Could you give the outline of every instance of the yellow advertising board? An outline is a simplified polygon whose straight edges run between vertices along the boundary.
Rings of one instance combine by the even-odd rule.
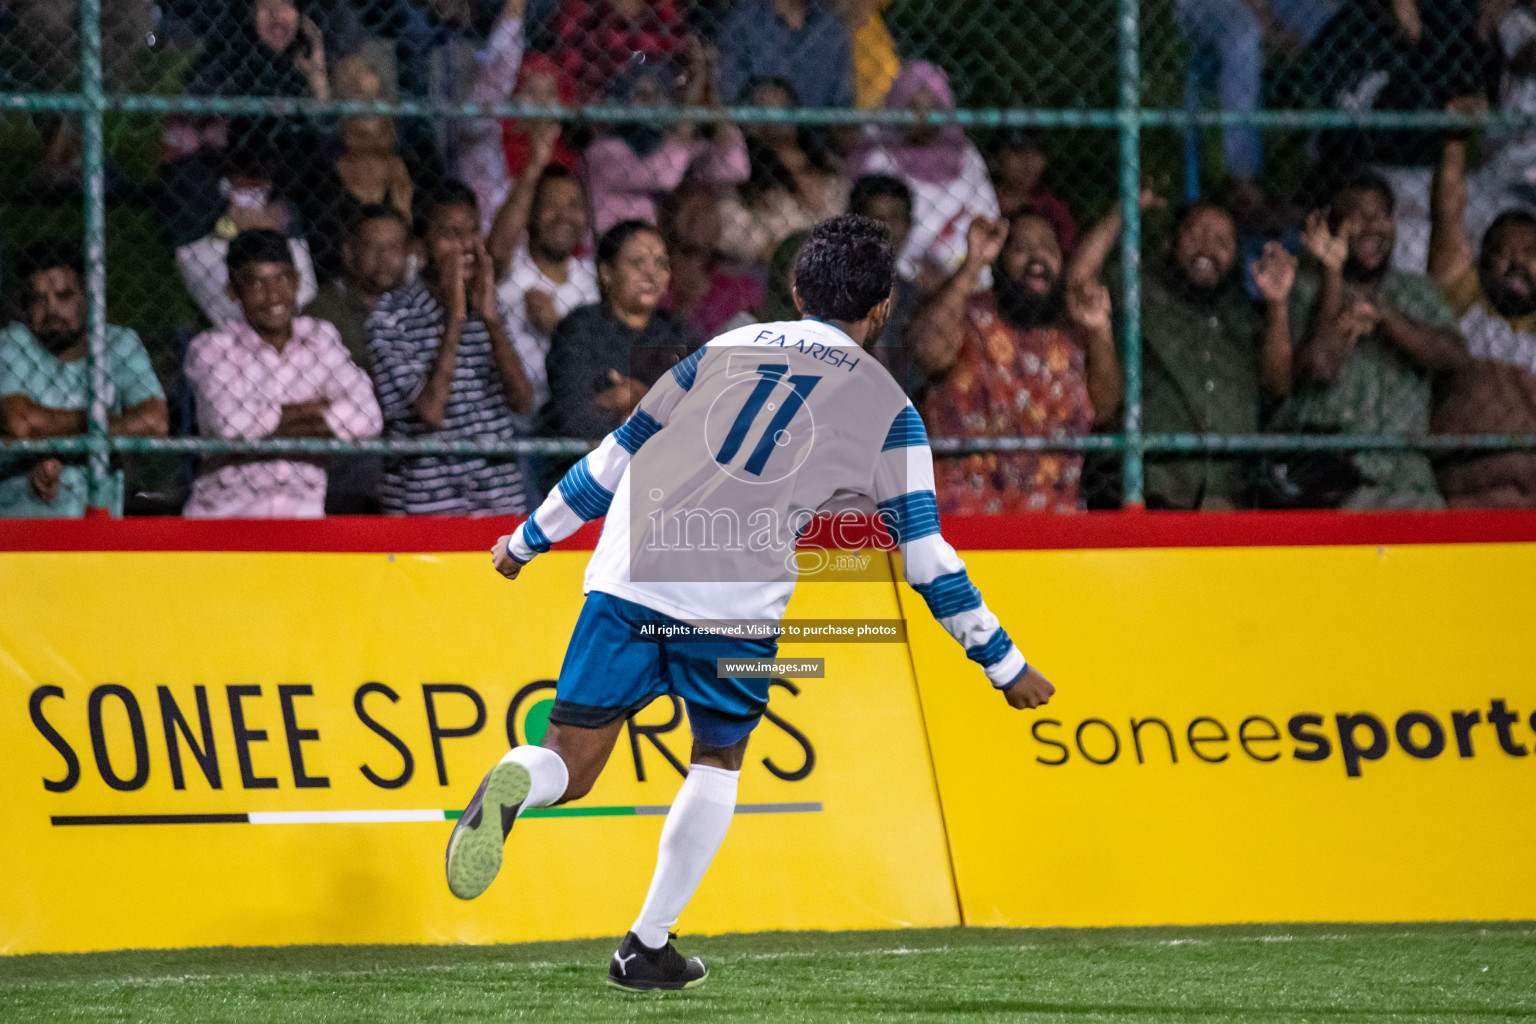
[[[663,698],[632,721],[590,797],[518,822],[501,876],[482,899],[463,904],[447,892],[442,857],[452,818],[509,743],[541,734],[566,643],[579,611],[585,552],[551,552],[510,585],[490,573],[485,554],[423,554],[179,552],[34,552],[0,554],[0,792],[0,952],[230,944],[498,941],[623,934],[646,893],[663,816],[679,785],[690,745],[685,715]],[[784,654],[826,658],[826,678],[777,682],[741,778],[741,812],[681,925],[693,932],[956,924],[959,920],[908,652],[901,642],[786,646]],[[875,581],[803,586],[789,612],[801,618],[897,618],[900,612],[885,558]]]
[[[963,552],[972,577],[1023,651],[1059,687],[1055,700],[1039,712],[999,713],[1001,704],[905,585],[900,588],[964,919],[976,925],[1079,926],[1260,921],[1358,921],[1536,918],[1536,894],[1526,882],[1536,868],[1536,818],[1530,814],[1536,763],[1536,544],[1436,545]]]
[[[956,924],[1081,926],[1254,921],[1536,918],[1526,879],[1536,867],[1536,823],[1525,810],[1536,776],[1536,543],[1357,544],[962,551],[973,579],[1026,654],[1059,685],[1057,697],[1040,712],[1012,712],[880,556],[862,582],[804,583],[788,610],[793,619],[906,619],[907,642],[784,644],[783,655],[826,658],[826,678],[779,682],[747,755],[736,822],[681,925],[690,932]],[[529,814],[517,826],[502,875],[482,899],[463,904],[447,893],[441,860],[450,823],[486,768],[513,742],[538,741],[580,601],[585,551],[551,552],[510,585],[488,572],[484,553],[81,551],[0,552],[0,787],[0,952],[230,944],[499,941],[621,934],[630,924],[648,884],[663,815],[680,782],[691,739],[681,709],[661,699],[627,726],[593,794],[574,805]],[[1394,525],[1345,517],[1329,529],[1365,532]],[[961,523],[979,545],[995,541],[996,526]],[[1116,523],[1086,522],[1110,543]]]

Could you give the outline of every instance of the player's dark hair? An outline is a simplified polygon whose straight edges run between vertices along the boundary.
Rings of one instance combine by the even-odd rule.
[[[1373,192],[1381,196],[1389,214],[1395,213],[1395,194],[1389,182],[1379,174],[1366,168],[1359,168],[1342,178],[1333,190],[1328,203],[1332,208],[1346,192]],[[1330,226],[1336,230],[1338,226],[1336,214],[1330,211]]]
[[[403,215],[393,205],[382,203],[362,204],[348,224],[348,236],[355,236],[366,223],[376,220],[392,220],[402,225],[409,233],[410,227]]]
[[[805,314],[818,319],[852,323],[864,319],[875,306],[889,298],[894,284],[896,259],[887,230],[881,222],[855,214],[846,214],[819,223],[811,231],[797,257],[794,274],[795,288],[804,307]]]
[[[18,261],[17,272],[21,285],[23,301],[30,301],[32,294],[31,282],[35,275],[53,269],[67,269],[73,271],[83,287],[84,280],[84,258],[80,247],[72,242],[60,239],[46,239],[30,245],[23,253]]]
[[[607,230],[598,240],[595,257],[598,264],[606,266],[612,266],[629,240],[638,234],[651,233],[658,238],[662,237],[659,229],[648,221],[637,219],[631,219],[618,222]]]
[[[913,198],[910,188],[901,180],[892,176],[881,174],[869,174],[861,177],[856,181],[850,194],[849,211],[855,214],[867,215],[868,203],[877,198],[891,198],[903,203],[910,221],[913,211]]]
[[[418,237],[424,238],[437,212],[444,208],[456,206],[467,206],[476,213],[478,220],[479,206],[478,197],[469,185],[454,179],[444,179],[430,189],[418,191],[413,206],[413,216],[415,232]]]
[[[1499,214],[1484,232],[1479,258],[1479,269],[1484,268],[1493,249],[1503,241],[1503,236],[1512,229],[1522,227],[1536,230],[1536,214],[1520,209],[1509,209]]]
[[[231,282],[242,268],[250,265],[262,263],[282,263],[292,266],[294,262],[288,239],[281,233],[272,229],[263,228],[243,231],[231,240],[226,258],[226,267]]]

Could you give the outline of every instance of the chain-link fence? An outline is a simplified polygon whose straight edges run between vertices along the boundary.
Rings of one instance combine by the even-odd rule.
[[[1536,14],[1521,0],[1429,4],[1419,0],[974,0],[44,0],[0,0],[0,289],[9,326],[0,335],[0,515],[80,515],[86,507],[188,516],[300,516],[354,512],[466,514],[525,511],[567,464],[620,422],[669,361],[732,325],[795,318],[788,275],[803,231],[848,209],[885,221],[901,254],[891,317],[873,351],[907,387],[933,438],[941,509],[974,513],[1123,506],[1436,508],[1536,503]]]

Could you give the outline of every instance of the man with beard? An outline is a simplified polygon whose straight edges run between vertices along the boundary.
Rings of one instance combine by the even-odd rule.
[[[44,243],[28,251],[19,265],[25,320],[0,331],[0,434],[14,440],[37,440],[83,435],[88,429],[86,298],[82,283],[84,262],[76,248],[56,243]],[[89,495],[87,468],[82,458],[45,456],[0,457],[0,517],[80,517],[88,504],[122,513],[123,473],[111,474],[107,494]],[[145,349],[135,332],[122,326],[105,326],[105,375],[109,433],[118,436],[165,437],[167,432],[167,405]]]
[[[1290,390],[1292,348],[1287,300],[1295,277],[1295,261],[1278,243],[1269,242],[1251,268],[1263,299],[1262,317],[1244,294],[1238,272],[1236,231],[1232,215],[1220,205],[1201,201],[1182,210],[1174,223],[1172,248],[1162,263],[1150,266],[1142,279],[1141,323],[1143,364],[1142,427],[1151,433],[1252,434],[1258,430],[1261,395],[1281,396]],[[1224,510],[1239,507],[1247,497],[1242,457],[1215,453],[1148,456],[1145,469],[1145,495],[1148,508]],[[1086,233],[1069,267],[1068,286],[1097,279],[1122,227],[1119,206]],[[1142,193],[1142,208],[1148,209],[1158,200],[1149,192]]]
[[[936,435],[954,437],[1078,437],[1110,422],[1121,400],[1123,383],[1114,348],[1108,291],[1095,280],[1080,280],[1069,290],[1063,285],[1063,252],[1053,223],[1040,212],[1025,207],[1003,222],[977,218],[968,225],[965,261],[915,318],[910,332],[913,354],[929,379],[924,408],[924,421]],[[1080,508],[1081,453],[990,452],[935,459],[939,511],[950,514],[987,514],[1030,511],[1075,511]],[[979,278],[986,267],[992,267],[993,288],[977,291]]]
[[[1536,433],[1536,217],[1525,211],[1507,211],[1495,219],[1483,236],[1481,254],[1475,263],[1464,220],[1467,195],[1464,140],[1447,142],[1437,172],[1433,197],[1430,273],[1442,284],[1467,344],[1469,360],[1438,389],[1430,425],[1435,433],[1465,434]],[[1438,480],[1448,507],[1536,506],[1536,452],[1499,452],[1452,457],[1438,468]]]
[[[1276,430],[1357,434],[1424,436],[1429,430],[1432,373],[1453,370],[1466,361],[1466,349],[1438,286],[1425,275],[1397,271],[1391,264],[1396,239],[1393,191],[1384,179],[1366,171],[1345,181],[1335,192],[1327,211],[1314,211],[1307,219],[1302,240],[1319,267],[1301,272],[1291,295],[1291,323],[1297,338],[1294,392],[1272,421]],[[1373,451],[1350,456],[1362,480],[1340,503],[1348,509],[1432,509],[1444,507],[1428,459],[1422,452]]]

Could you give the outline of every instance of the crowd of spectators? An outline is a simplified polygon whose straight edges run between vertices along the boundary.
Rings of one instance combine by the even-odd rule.
[[[678,0],[227,0],[165,7],[201,40],[182,84],[193,95],[692,107],[704,117],[609,120],[168,115],[152,202],[162,241],[204,323],[179,343],[175,380],[157,378],[145,345],[127,326],[107,327],[106,395],[112,434],[149,437],[368,439],[510,441],[535,435],[595,441],[621,424],[659,375],[713,335],[749,323],[794,318],[792,265],[807,228],[848,210],[884,223],[900,259],[891,315],[872,352],[905,387],[933,437],[1073,438],[1120,428],[1124,390],[1118,204],[1091,211],[1066,201],[1044,137],[1014,128],[978,134],[951,122],[818,127],[779,121],[733,125],[724,108],[873,107],[929,113],[957,108],[947,69],[900,52],[875,0],[739,0],[702,6]],[[1141,270],[1142,430],[1153,433],[1536,434],[1536,136],[1517,131],[1487,142],[1474,170],[1464,134],[1415,127],[1319,133],[1312,143],[1314,209],[1278,203],[1265,185],[1263,135],[1248,126],[1223,130],[1223,189],[1176,204],[1166,245],[1149,247]],[[1536,115],[1536,15],[1521,0],[1179,0],[1190,103],[1213,81],[1225,109],[1252,110],[1281,69],[1313,106],[1404,111],[1497,107]],[[527,512],[568,461],[512,456],[206,454],[188,467],[182,515],[304,518],[339,513],[478,515]],[[1145,462],[1148,507],[1210,510],[1252,507],[1425,508],[1536,504],[1536,455],[1363,450],[1289,455],[1158,453]],[[85,279],[80,251],[52,239],[4,270],[18,290],[17,317],[0,335],[0,430],[11,439],[62,438],[86,433]],[[944,513],[1068,512],[1118,499],[1087,479],[1114,467],[1082,452],[986,451],[937,458],[938,505]],[[0,459],[0,515],[65,516],[124,506],[123,473],[92,495],[83,454]],[[1141,201],[1149,213],[1173,198],[1147,187]]]

